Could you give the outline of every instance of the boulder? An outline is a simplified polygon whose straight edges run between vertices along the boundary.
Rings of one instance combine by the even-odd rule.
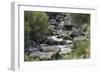
[[[68,47],[72,49],[74,45],[72,44],[68,44]]]
[[[55,52],[55,53],[61,50],[59,49],[61,48],[54,46],[49,46],[45,47],[41,47],[42,51],[45,52]]]
[[[60,45],[62,46],[57,46],[61,49],[59,53],[60,54],[64,54],[69,53],[73,50],[66,45]]]
[[[38,58],[45,60],[43,59],[47,60],[45,59],[50,59],[52,55],[56,54],[52,52],[41,52],[37,51],[39,52],[33,52],[29,55],[35,57],[40,57]]]
[[[51,39],[57,42],[60,42],[64,40],[61,38],[57,38],[57,36],[50,36],[52,37],[48,37],[48,39]]]
[[[71,40],[66,40],[67,45],[68,44],[72,44],[74,42]]]
[[[38,51],[39,51],[39,49],[35,47],[32,47],[28,49],[29,52]]]
[[[61,52],[59,52],[59,54],[63,54],[70,53],[72,50],[73,49],[65,48],[64,49],[63,48]]]
[[[44,52],[40,55],[40,59],[50,59],[51,57],[54,53],[52,52]]]
[[[77,37],[76,37],[72,40],[76,41],[88,39],[84,36],[79,36]]]
[[[42,52],[37,51],[35,52],[30,53],[30,56],[38,57],[41,56]]]
[[[40,44],[40,47],[46,47],[48,45],[46,44]]]

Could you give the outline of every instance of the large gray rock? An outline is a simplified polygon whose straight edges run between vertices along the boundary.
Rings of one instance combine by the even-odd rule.
[[[68,46],[70,45],[59,45],[55,47],[61,48],[60,49],[59,55],[60,54],[64,54],[69,53],[73,50]]]
[[[44,60],[45,59],[50,59],[52,55],[56,54],[52,52],[41,52],[37,51],[39,52],[32,52],[30,55],[30,56],[35,57],[39,57],[39,58]]]
[[[31,52],[35,51],[39,51],[39,49],[35,47],[32,47],[27,50]]]
[[[40,47],[46,47],[48,45],[46,44],[40,44]]]
[[[64,40],[61,38],[57,38],[57,36],[50,36],[52,37],[48,37],[48,39],[51,39],[57,42],[60,42]]]
[[[88,39],[84,36],[78,36],[80,37],[75,37],[73,40],[75,41],[84,40]]]
[[[41,56],[42,52],[36,51],[38,52],[34,52],[30,53],[30,56],[34,56],[35,57],[36,56],[37,57]]]
[[[50,52],[44,52],[40,55],[40,59],[51,59],[51,56],[56,53]]]
[[[55,46],[48,46],[46,47],[41,47],[42,51],[47,52],[54,52],[55,53],[60,51],[60,48]]]
[[[74,42],[71,40],[66,40],[67,45],[68,44],[72,44]]]

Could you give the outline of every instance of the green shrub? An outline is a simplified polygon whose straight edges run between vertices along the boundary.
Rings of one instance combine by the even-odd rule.
[[[83,41],[78,41],[74,42],[74,47],[71,53],[70,53],[63,55],[63,58],[61,59],[85,59],[90,57],[90,42],[86,40],[81,40]]]
[[[48,17],[46,13],[45,12],[37,11],[25,11],[24,14],[25,15],[24,19],[25,23],[24,22],[25,28],[24,26],[25,30],[24,29],[25,33],[25,41],[26,40],[28,39],[26,37],[29,36],[29,39],[28,40],[32,40],[39,43],[46,35],[46,32],[47,34],[49,24],[48,23]]]
[[[74,50],[72,51],[73,57],[74,55],[78,58],[82,58],[80,57],[84,58],[87,58],[87,53],[89,56],[90,52],[89,54],[90,49],[90,45],[89,41],[85,40],[81,40],[83,41],[78,41],[74,43]]]

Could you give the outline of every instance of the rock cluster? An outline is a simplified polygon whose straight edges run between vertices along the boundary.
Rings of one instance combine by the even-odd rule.
[[[52,34],[53,33],[51,36],[47,37],[47,39],[42,43],[41,43],[37,46],[35,45],[38,45],[34,42],[31,42],[32,46],[31,44],[31,47],[28,47],[28,50],[26,49],[29,53],[30,51],[30,56],[35,56],[40,58],[41,59],[51,59],[52,56],[56,55],[60,55],[64,54],[69,53],[73,50],[73,40],[81,40],[82,31],[81,33],[80,29],[75,28],[71,23],[71,19],[70,14],[65,14],[61,13],[63,14],[57,13],[48,13],[47,11],[47,15],[49,16],[49,25],[48,29],[52,30]],[[83,37],[82,37],[83,39],[85,38]]]

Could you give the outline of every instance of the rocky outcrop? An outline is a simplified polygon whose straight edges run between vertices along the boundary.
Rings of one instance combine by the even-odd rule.
[[[31,44],[31,45],[32,46],[27,48],[29,49],[27,49],[30,53],[29,55],[31,56],[38,57],[42,60],[43,59],[52,59],[52,55],[53,56],[55,57],[63,54],[70,53],[73,49],[73,41],[82,40],[86,39],[84,38],[86,37],[82,36],[83,33],[80,28],[76,28],[73,24],[72,26],[70,14],[64,15],[66,14],[52,13],[54,14],[48,13],[47,13],[49,17],[49,24],[48,29],[53,33],[47,37],[45,38],[47,39],[42,41],[44,42],[37,44],[36,42],[32,41],[28,43],[28,45],[28,46],[30,46],[29,44]],[[27,43],[25,44],[27,45]]]

